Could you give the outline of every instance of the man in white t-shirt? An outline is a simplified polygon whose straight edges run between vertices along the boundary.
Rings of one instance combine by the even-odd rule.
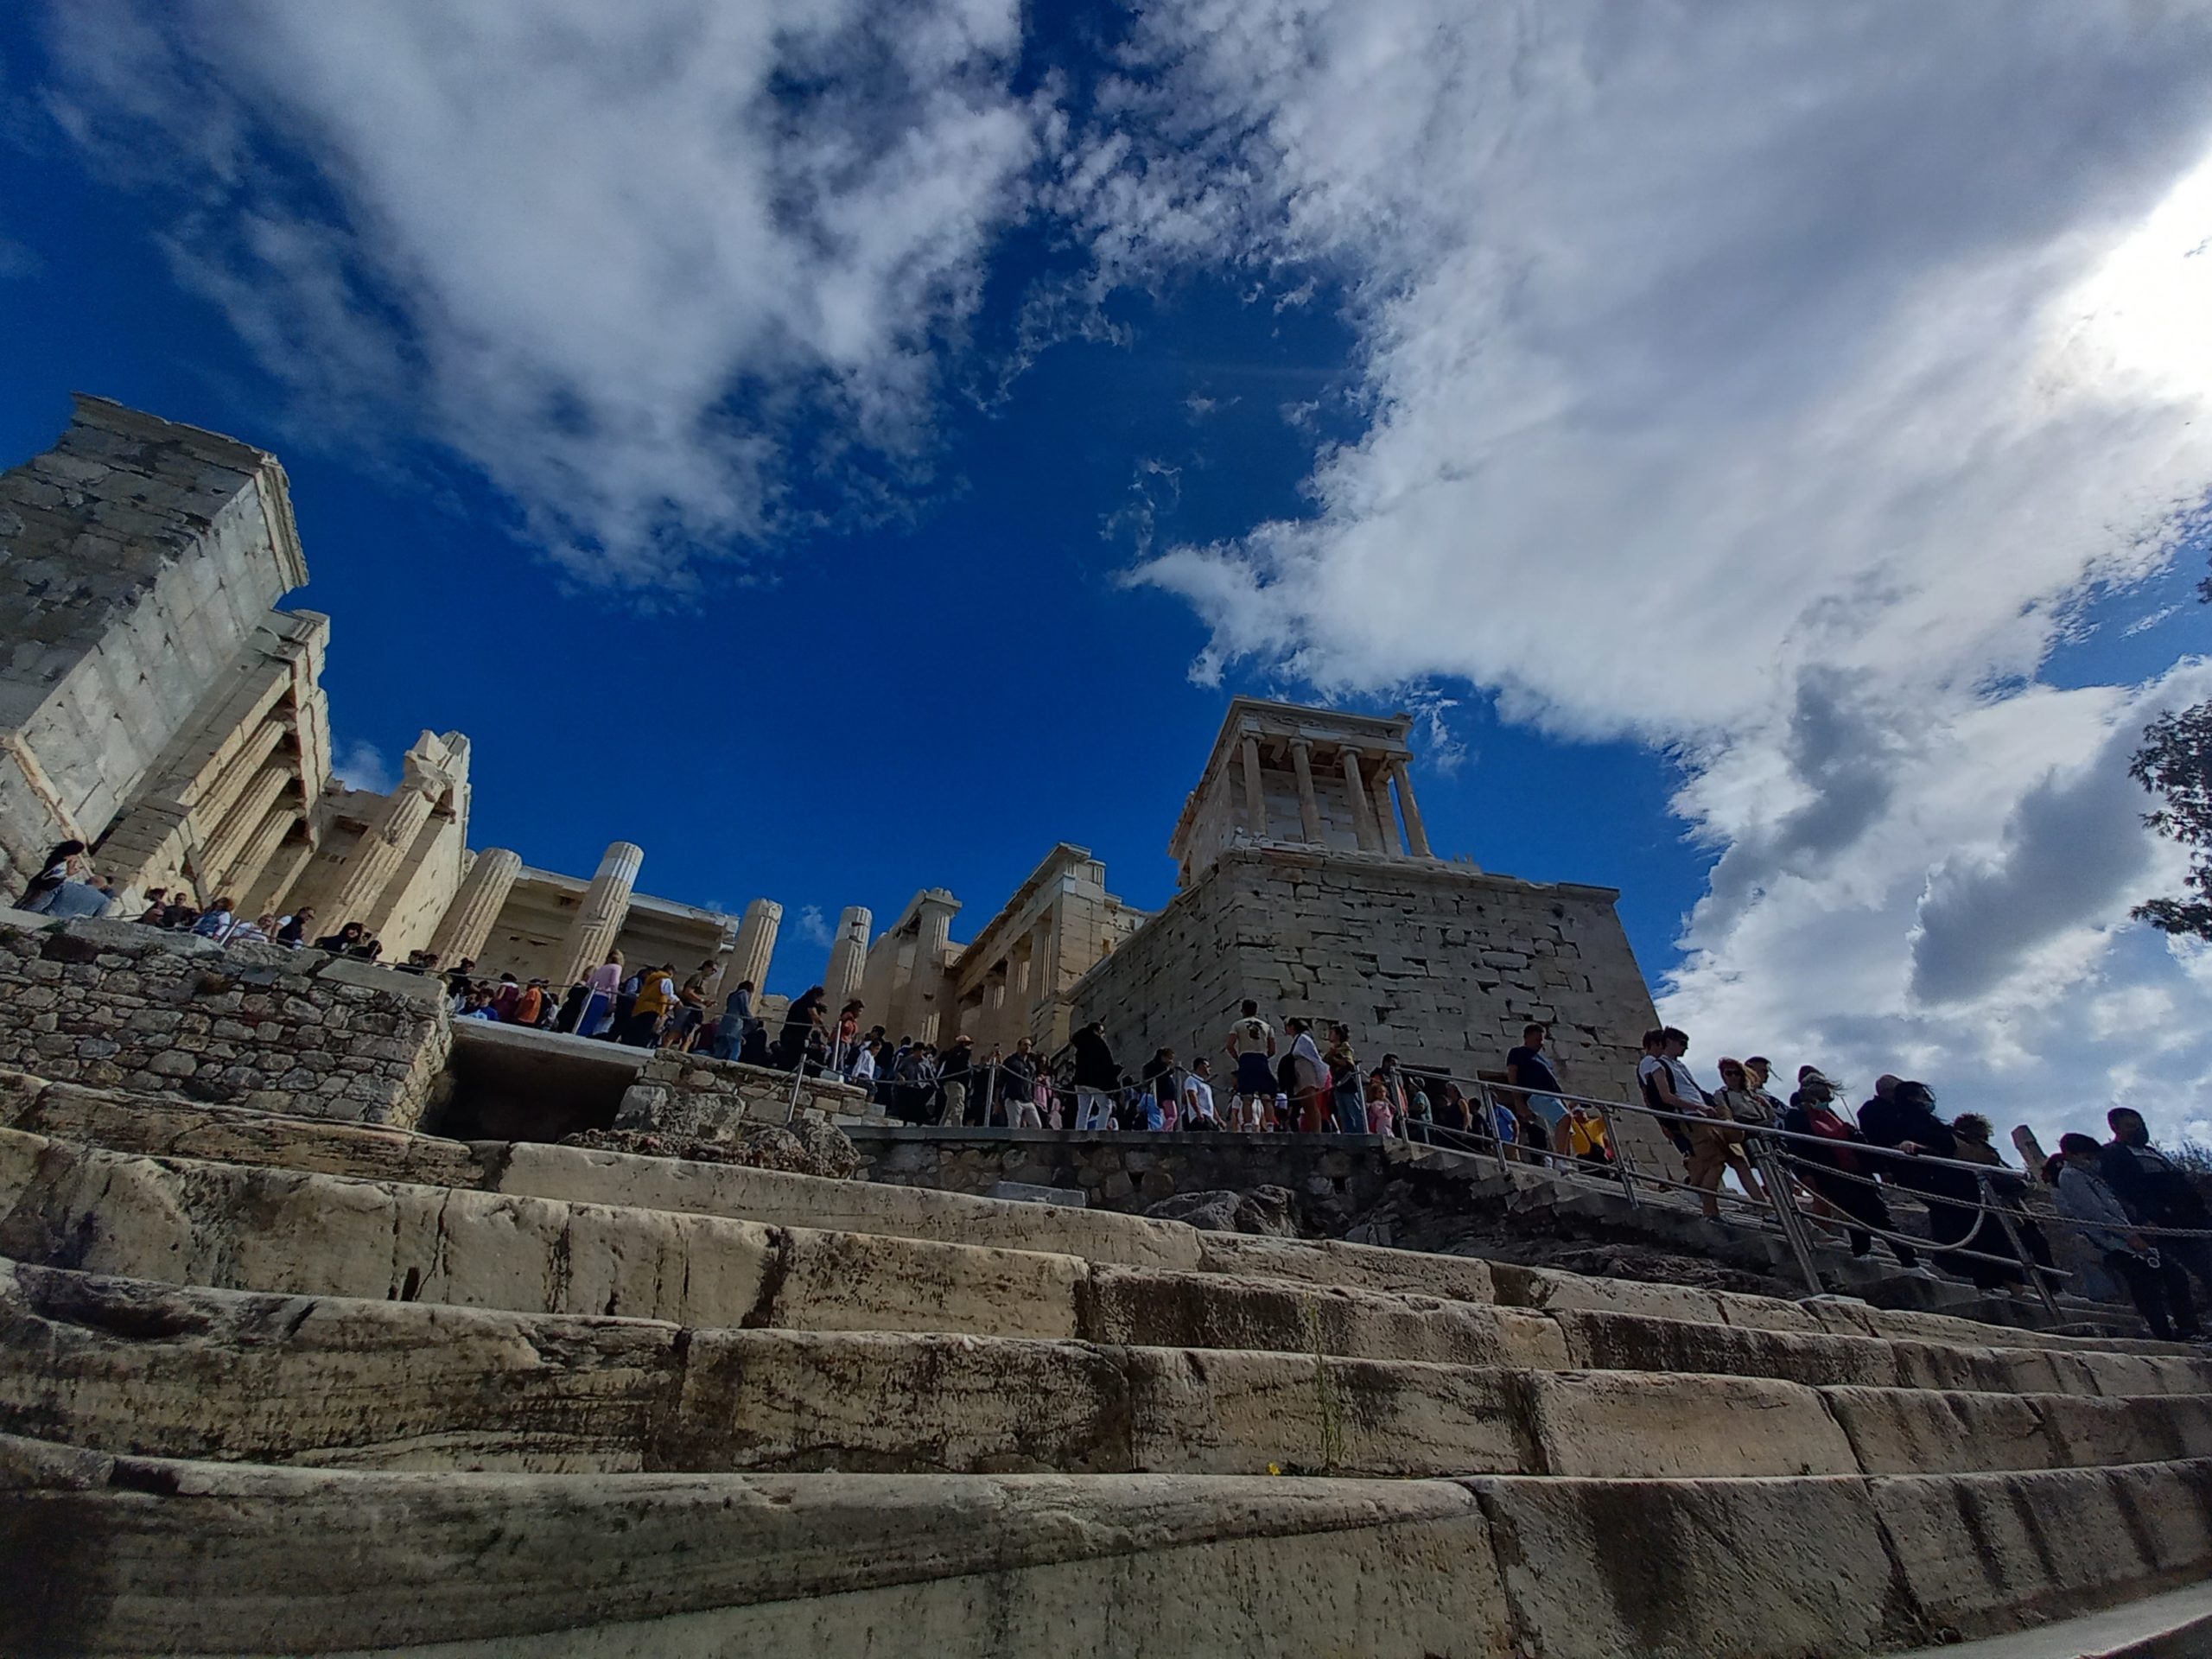
[[[1242,1001],[1240,1015],[1230,1032],[1225,1048],[1235,1068],[1232,1128],[1261,1128],[1266,1107],[1277,1090],[1271,1059],[1276,1051],[1275,1036],[1268,1023],[1258,1016],[1256,1001],[1248,999]]]
[[[1220,1127],[1215,1116],[1210,1061],[1201,1056],[1185,1075],[1182,1093],[1182,1128],[1188,1130],[1214,1130]]]

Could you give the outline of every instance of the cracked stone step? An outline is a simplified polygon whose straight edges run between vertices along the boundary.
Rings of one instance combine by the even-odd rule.
[[[1595,1659],[1656,1655],[1834,1659],[1999,1630],[2200,1580],[2212,1565],[2212,1465],[2201,1461],[2001,1475],[1679,1480],[1504,1477],[1386,1481],[1187,1476],[439,1475],[276,1468],[107,1456],[20,1439],[0,1439],[0,1531],[16,1542],[19,1594],[0,1603],[0,1648],[91,1654],[398,1653],[438,1643],[441,1656],[709,1656],[762,1649],[937,1659],[948,1651],[1050,1652],[1078,1659],[1150,1650],[1219,1655]]]
[[[2156,1462],[2212,1453],[2212,1395],[2108,1399],[1860,1388],[1817,1389],[1771,1379],[1639,1372],[1573,1371],[956,1336],[679,1328],[667,1324],[184,1288],[17,1266],[0,1276],[0,1429],[116,1452],[368,1467],[542,1471],[785,1470],[1262,1473],[1274,1468],[1376,1476],[1523,1472],[1620,1477],[1954,1472]]]
[[[2001,1329],[1959,1319],[1830,1300],[1803,1303],[1342,1243],[1203,1233],[1179,1224],[1096,1211],[1004,1204],[957,1194],[531,1143],[461,1143],[378,1128],[151,1100],[0,1072],[0,1118],[51,1138],[121,1150],[585,1203],[963,1244],[1039,1249],[1110,1264],[1192,1269],[1501,1304],[1544,1311],[1574,1309],[1741,1327],[2079,1352],[2189,1356],[2174,1344]]]
[[[2133,1395],[2212,1391],[2212,1367],[2196,1358],[2098,1351],[1952,1346],[1726,1323],[1722,1306],[1707,1324],[1567,1307],[1547,1313],[1415,1292],[1381,1293],[1263,1274],[1294,1258],[1269,1242],[1228,1236],[1215,1270],[1185,1274],[1091,1265],[1075,1257],[749,1223],[685,1212],[617,1208],[181,1159],[151,1159],[0,1131],[0,1253],[26,1262],[215,1287],[665,1320],[684,1325],[931,1332],[1099,1341],[1143,1346],[1260,1348],[1467,1364],[1725,1372],[1802,1382]],[[1331,1264],[1325,1249],[1295,1258]]]

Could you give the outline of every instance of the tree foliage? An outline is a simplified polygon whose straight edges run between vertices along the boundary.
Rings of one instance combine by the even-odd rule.
[[[2183,895],[2154,899],[2135,907],[2133,915],[2167,932],[2212,939],[2212,702],[2161,715],[2145,728],[2144,745],[2133,758],[2130,774],[2163,803],[2144,818],[2147,825],[2192,850]],[[2212,603],[2212,577],[2199,588],[2203,599]]]

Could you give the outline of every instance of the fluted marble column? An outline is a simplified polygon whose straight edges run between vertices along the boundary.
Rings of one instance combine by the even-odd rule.
[[[830,957],[825,984],[831,1009],[836,1010],[859,993],[867,957],[872,913],[867,907],[847,907],[841,915],[837,933]]]
[[[235,896],[233,871],[244,852],[264,827],[270,810],[296,782],[290,768],[280,761],[266,765],[243,790],[232,809],[209,836],[198,862],[204,879],[223,887],[222,896]]]
[[[1411,853],[1419,857],[1432,857],[1431,848],[1414,796],[1407,764],[1402,758],[1393,760],[1390,770]]]
[[[1389,855],[1403,856],[1405,850],[1391,794],[1389,769],[1387,764],[1377,769],[1373,780],[1373,802],[1377,824],[1380,849]]]
[[[1362,752],[1355,747],[1344,746],[1339,748],[1339,756],[1350,793],[1354,815],[1356,839],[1361,850],[1381,851],[1381,839],[1360,766]]]
[[[1302,828],[1306,842],[1319,844],[1324,839],[1322,825],[1312,772],[1310,741],[1303,738],[1293,738],[1289,745],[1298,790]]]
[[[626,918],[644,855],[641,847],[617,841],[607,847],[561,948],[551,982],[555,988],[563,990],[605,962]]]
[[[225,872],[222,880],[224,892],[238,899],[243,912],[246,894],[259,886],[263,874],[278,849],[299,823],[299,812],[291,805],[271,806],[253,835]]]
[[[1248,734],[1243,737],[1241,747],[1248,825],[1255,839],[1268,839],[1268,817],[1256,737]]]
[[[389,881],[403,864],[416,834],[428,819],[447,781],[442,772],[410,752],[406,758],[403,780],[350,853],[340,884],[328,902],[327,915],[334,929],[349,920],[366,920]]]
[[[480,955],[523,865],[518,853],[494,847],[478,853],[461,886],[438,922],[429,947],[442,965],[449,966]]]
[[[725,996],[742,982],[749,982],[759,990],[765,990],[784,909],[779,902],[758,898],[747,906],[734,946],[723,970],[719,988]]]

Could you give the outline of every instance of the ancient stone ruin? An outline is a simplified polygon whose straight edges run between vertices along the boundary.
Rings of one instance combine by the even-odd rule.
[[[334,956],[0,913],[0,1651],[11,1654],[1341,1655],[1556,1659],[1841,1659],[2016,1631],[2101,1608],[2172,1632],[2207,1610],[2160,1599],[2212,1569],[2212,1361],[2190,1348],[1881,1305],[1871,1282],[1814,1298],[1563,1269],[1432,1222],[1548,1180],[1521,1166],[1458,1173],[1446,1154],[1316,1144],[1269,1166],[1281,1198],[1188,1201],[1179,1221],[1113,1207],[1214,1179],[1255,1149],[1159,1154],[1120,1136],[971,1141],[889,1128],[862,1091],[836,1082],[454,1019],[437,980]],[[313,668],[323,624],[267,608],[293,582],[280,468],[245,447],[88,404],[58,466],[12,474],[0,582],[17,582],[15,732],[0,791],[0,844],[17,868],[66,821],[135,851],[145,880],[358,886],[388,927],[489,950],[499,926],[544,952],[704,922],[641,906],[621,846],[588,883],[465,850],[465,739],[435,738],[382,806],[328,793]],[[1371,1030],[1434,1062],[1528,1014],[1567,1028],[1567,1062],[1599,1081],[1649,1005],[1603,888],[1539,887],[1433,857],[1402,766],[1399,725],[1240,702],[1175,837],[1184,887],[1157,918],[1121,907],[1082,849],[1061,847],[969,947],[951,944],[952,897],[930,887],[880,938],[849,913],[832,962],[893,1006],[1046,1035],[1093,1010],[1133,1045],[1209,1029],[1236,975],[1285,1000],[1359,980]],[[276,563],[222,604],[220,705],[146,690],[173,665],[111,654],[101,631],[209,608],[208,542]],[[140,709],[142,744],[101,774],[79,716],[99,696]],[[1302,1204],[1359,1197],[1363,1226],[1466,1254],[1316,1237]],[[1097,1203],[1012,1203],[948,1188],[1065,1173]],[[765,969],[776,918],[762,900],[722,953]],[[1211,927],[1248,953],[1208,983],[1192,958]],[[1257,919],[1288,892],[1306,931],[1262,937]],[[1669,1247],[1707,1249],[1692,1216]]]

